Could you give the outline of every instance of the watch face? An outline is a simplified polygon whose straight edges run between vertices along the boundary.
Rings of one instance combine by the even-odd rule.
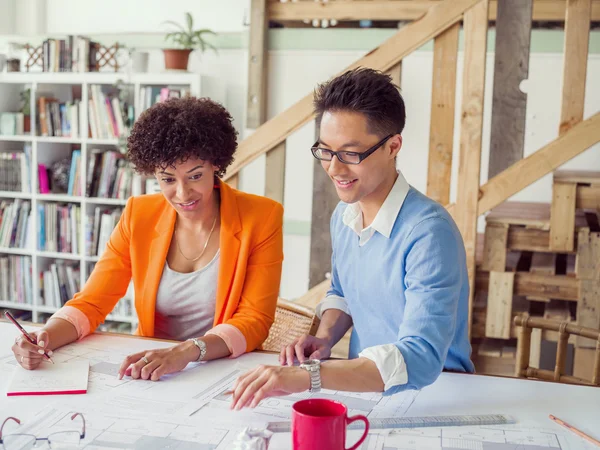
[[[302,365],[307,366],[315,366],[320,365],[320,360],[316,359],[308,359],[310,360],[306,360]]]

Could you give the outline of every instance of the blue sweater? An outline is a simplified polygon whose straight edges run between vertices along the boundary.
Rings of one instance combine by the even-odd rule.
[[[347,204],[340,202],[332,215],[331,228],[333,250],[332,265],[332,285],[328,294],[344,297],[350,310],[354,326],[350,343],[349,358],[356,358],[364,348],[393,343],[398,347],[405,361],[408,374],[408,384],[394,386],[383,393],[388,395],[408,389],[419,389],[434,382],[443,369],[464,372],[474,372],[474,367],[470,359],[471,348],[468,338],[468,307],[469,289],[464,246],[459,230],[445,208],[411,187],[396,219],[389,239],[376,232],[364,246],[359,246],[359,238],[354,231],[343,223],[342,217]]]

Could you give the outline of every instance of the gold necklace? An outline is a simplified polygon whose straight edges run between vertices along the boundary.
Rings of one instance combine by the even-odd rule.
[[[205,251],[210,240],[212,234],[215,227],[218,214],[216,214],[208,237],[206,241],[202,251],[198,257],[192,259],[185,256],[185,255],[180,248],[177,236],[176,237],[176,244],[178,249],[180,253],[186,260],[194,262],[201,258],[203,255]]]

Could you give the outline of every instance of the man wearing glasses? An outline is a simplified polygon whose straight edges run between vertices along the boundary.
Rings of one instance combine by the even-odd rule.
[[[396,157],[401,149],[405,115],[404,101],[388,75],[360,67],[317,87],[314,103],[320,137],[311,150],[331,179],[341,200],[331,218],[331,233],[333,250],[331,287],[326,297],[316,308],[321,322],[315,337],[304,336],[281,350],[279,366],[262,366],[243,375],[236,381],[231,408],[255,407],[262,398],[322,388],[360,392],[383,392],[385,396],[407,389],[419,389],[434,382],[443,369],[464,372],[475,371],[470,358],[471,349],[468,338],[468,305],[469,289],[463,241],[454,221],[444,208],[410,186],[396,167]],[[330,356],[332,347],[340,340],[353,325],[348,360],[320,362]],[[296,357],[301,364],[293,367]]]

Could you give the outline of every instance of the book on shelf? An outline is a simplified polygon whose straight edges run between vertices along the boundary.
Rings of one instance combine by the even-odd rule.
[[[42,68],[44,72],[92,72],[97,71],[97,43],[84,36],[76,36],[70,35],[65,39],[46,39],[42,44],[42,48],[43,64]]]
[[[141,86],[139,90],[139,111],[144,111],[157,103],[165,101],[171,98],[181,98],[190,96],[191,94],[189,87],[181,86],[172,86]]]
[[[50,185],[49,181],[48,170],[45,164],[39,162],[38,167],[38,192],[41,194],[45,194],[50,193]]]
[[[105,139],[118,138],[129,134],[129,129],[133,121],[134,112],[133,105],[119,98],[118,92],[113,89],[108,89],[100,85],[91,85],[89,88],[88,111],[89,133],[88,135],[95,139]]]
[[[43,305],[51,307],[60,308],[80,290],[80,271],[78,267],[72,264],[68,264],[61,260],[56,260],[54,263],[50,264],[47,270],[40,272],[39,277],[39,283],[40,295]]]
[[[80,100],[76,99],[72,101],[62,102],[55,98],[50,96],[43,95],[38,97],[38,105],[37,116],[39,132],[40,136],[66,137],[75,138],[81,137],[80,125],[83,121],[81,116],[83,113]]]
[[[31,144],[25,144],[23,151],[6,151],[0,153],[0,191],[14,191],[24,193],[31,193],[31,171],[30,167],[31,161]]]
[[[7,302],[32,305],[33,303],[32,280],[31,272],[32,270],[32,258],[28,256],[6,255],[8,256],[0,256],[0,300]]]
[[[0,135],[11,136],[19,136],[24,134],[24,113],[4,112],[0,112]]]
[[[86,190],[86,197],[111,198],[124,200],[133,195],[141,195],[142,191],[142,175],[136,172],[131,164],[126,160],[122,154],[116,151],[107,151],[99,149],[91,149],[90,154],[87,171]]]
[[[52,202],[38,205],[38,249],[44,251],[78,254],[81,246],[79,227],[80,219],[80,206],[73,204],[63,205]]]
[[[101,256],[110,238],[112,232],[118,222],[123,211],[122,207],[109,209],[104,207],[98,206],[94,208],[94,213],[86,215],[85,232],[85,254],[88,256]]]
[[[0,203],[0,247],[13,248],[31,248],[31,240],[30,236],[31,230],[31,202],[19,199],[12,200],[2,200]]]

